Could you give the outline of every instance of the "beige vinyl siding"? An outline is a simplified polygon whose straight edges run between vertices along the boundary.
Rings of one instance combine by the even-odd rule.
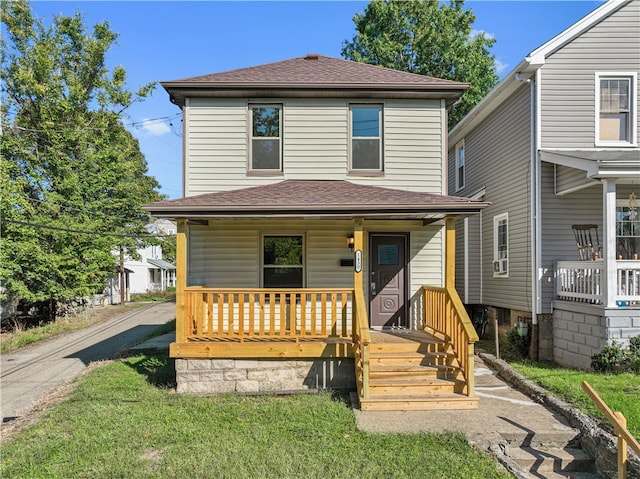
[[[443,193],[443,153],[444,117],[439,100],[405,101],[400,100],[383,102],[384,112],[384,175],[372,178],[348,173],[349,138],[349,99],[288,99],[281,101],[270,99],[269,103],[283,103],[283,173],[276,176],[255,176],[247,174],[248,146],[247,103],[261,103],[257,101],[235,100],[190,99],[185,116],[186,148],[186,196],[264,185],[288,179],[309,179],[346,180],[356,183],[440,194]]]
[[[530,259],[530,204],[531,106],[530,85],[524,84],[506,100],[480,125],[464,137],[465,145],[465,188],[455,193],[461,196],[470,196],[485,188],[486,193],[483,199],[491,204],[482,211],[482,237],[470,244],[468,255],[481,257],[482,268],[469,267],[469,280],[470,290],[474,291],[473,298],[484,304],[506,308],[529,311],[531,307]],[[508,277],[494,277],[493,269],[494,251],[494,217],[508,212],[508,224],[509,272]],[[455,158],[455,145],[451,143],[449,153],[449,188],[454,188]],[[464,251],[457,249],[456,254],[461,255]]]
[[[640,22],[640,1],[632,1],[548,57],[542,68],[541,94],[542,148],[593,148],[595,144],[595,72],[640,72],[640,63],[638,29]],[[635,91],[636,108],[635,112],[636,118],[640,107],[640,95]],[[636,127],[640,133],[640,122],[636,121]]]
[[[597,181],[586,177],[586,171],[572,168],[561,165],[555,165],[555,193],[558,195],[563,195],[598,183]]]

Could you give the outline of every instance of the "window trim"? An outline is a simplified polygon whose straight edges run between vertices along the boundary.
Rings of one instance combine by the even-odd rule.
[[[357,102],[348,104],[348,174],[352,176],[384,176],[384,104],[375,102],[370,103],[362,102]],[[365,169],[353,168],[353,139],[368,138],[368,139],[377,138],[379,142],[378,162],[379,166],[377,169]],[[357,137],[353,135],[353,108],[379,107],[378,115],[379,129],[377,137]]]
[[[266,266],[264,259],[264,241],[265,237],[284,236],[298,236],[302,238],[302,260],[300,266],[283,266],[292,268],[294,267],[302,269],[302,285],[300,288],[306,288],[307,282],[307,267],[306,260],[307,240],[305,232],[293,231],[280,231],[272,232],[270,231],[260,232],[259,247],[260,263],[259,274],[259,282],[260,288],[267,288],[264,284],[264,270]],[[277,267],[283,267],[281,264]],[[297,288],[291,288],[294,289],[299,289]]]
[[[604,71],[595,73],[595,109],[594,113],[595,123],[595,146],[606,147],[637,147],[637,127],[636,123],[637,109],[637,72]],[[600,84],[602,79],[614,79],[617,78],[622,78],[630,80],[629,103],[630,110],[629,113],[629,141],[606,141],[600,140],[600,120],[601,110],[600,99],[601,93]]]
[[[284,114],[284,107],[283,103],[264,102],[252,102],[247,105],[248,116],[247,114],[247,137],[248,141],[247,152],[248,157],[247,166],[247,176],[282,176],[284,171],[284,143],[283,136]],[[279,136],[270,138],[278,138],[279,142],[279,167],[271,169],[259,169],[253,168],[253,142],[254,138],[253,133],[253,113],[255,108],[268,108],[270,107],[276,108],[280,111],[279,118]]]
[[[466,154],[465,141],[464,139],[456,144],[455,149],[455,191],[458,191],[464,188],[466,184]],[[462,169],[462,184],[460,184],[460,169]],[[462,158],[462,165],[460,159],[460,151],[463,151]]]
[[[618,198],[616,201],[616,215],[615,238],[615,242],[616,258],[618,258],[619,251],[618,247],[618,243],[620,238],[640,238],[640,236],[632,235],[634,236],[621,235],[623,236],[618,235],[619,227],[619,223],[621,222],[618,218],[619,210],[623,208],[631,209],[630,202],[628,198]],[[631,254],[640,253],[640,252],[630,251]],[[633,259],[630,257],[623,257],[623,259]],[[640,199],[637,199],[638,203],[640,203]],[[636,210],[640,209],[636,205]],[[639,219],[635,221],[640,221]]]
[[[506,229],[506,258],[501,258],[506,261],[506,272],[500,272],[495,270],[495,265],[493,269],[493,278],[509,278],[510,264],[509,237],[509,223],[508,212],[493,216],[493,258],[494,264],[500,260],[498,252],[499,248],[499,237],[498,230],[500,222],[505,221]]]

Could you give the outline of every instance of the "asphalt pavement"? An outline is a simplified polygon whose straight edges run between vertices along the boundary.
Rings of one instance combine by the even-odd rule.
[[[129,310],[100,323],[53,338],[0,356],[0,409],[3,424],[19,419],[26,414],[49,392],[80,374],[93,362],[113,359],[122,351],[130,348],[137,344],[159,326],[175,319],[175,302],[153,304],[134,310]]]

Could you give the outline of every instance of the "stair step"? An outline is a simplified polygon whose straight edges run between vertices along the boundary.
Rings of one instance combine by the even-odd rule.
[[[410,342],[396,343],[370,343],[370,351],[372,354],[382,352],[382,353],[405,352],[417,352],[425,354],[426,353],[439,353],[444,352],[448,349],[448,345],[445,343],[439,342],[419,343],[421,342],[408,341]]]
[[[407,365],[388,365],[377,362],[375,363],[370,363],[370,373],[371,377],[376,376],[395,376],[422,375],[431,377],[435,377],[441,374],[452,374],[460,370],[459,368],[452,366],[430,365],[409,364]]]
[[[570,430],[561,430],[550,432],[537,432],[533,434],[527,431],[517,432],[501,432],[501,437],[506,440],[510,448],[525,447],[533,447],[544,450],[550,447],[567,448],[580,448],[580,432],[571,428]]]
[[[431,410],[448,410],[477,409],[478,405],[478,398],[459,394],[433,394],[428,396],[411,394],[388,394],[368,398],[366,399],[360,398],[360,406],[362,411],[397,411],[414,410],[418,411]]]
[[[575,448],[559,448],[555,447],[543,448],[521,447],[510,447],[508,450],[508,456],[526,471],[535,472],[554,472],[558,473],[581,472],[593,472],[594,464],[594,460],[581,449]]]
[[[416,365],[433,365],[438,364],[443,365],[452,361],[456,357],[452,354],[443,352],[437,353],[427,353],[394,351],[396,352],[371,352],[369,357],[370,359],[370,364],[378,363],[381,364]]]
[[[417,376],[388,376],[376,377],[370,376],[369,386],[371,394],[377,396],[391,394],[414,394],[427,395],[443,393],[461,393],[465,385],[464,381]]]

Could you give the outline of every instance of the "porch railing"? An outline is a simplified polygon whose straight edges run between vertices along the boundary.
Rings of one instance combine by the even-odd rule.
[[[306,338],[324,338],[335,337],[352,339],[354,335],[351,314],[353,289],[246,289],[187,287],[184,293],[185,315],[184,328],[184,336],[187,340],[226,339],[236,339],[242,342],[251,338],[285,338],[298,340]]]
[[[454,352],[466,384],[465,390],[466,396],[472,396],[474,389],[474,343],[478,341],[478,337],[456,289],[428,286],[424,286],[424,328],[426,332],[442,335],[445,340],[449,341]]]
[[[556,295],[559,299],[596,304],[604,304],[604,261],[599,261],[559,261],[556,265]],[[635,304],[640,304],[640,261],[630,260],[617,260],[615,277],[616,281],[616,290],[615,300],[617,305],[624,306]]]

